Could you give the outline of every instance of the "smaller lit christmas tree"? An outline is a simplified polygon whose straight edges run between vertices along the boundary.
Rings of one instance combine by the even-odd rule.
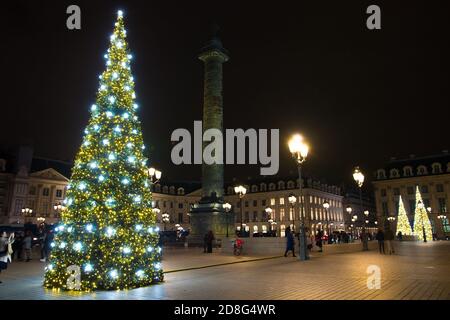
[[[427,240],[432,240],[432,229],[430,221],[420,193],[417,185],[416,190],[416,204],[414,220],[414,235],[420,240],[424,241],[424,234]]]
[[[397,227],[397,232],[401,232],[403,236],[404,235],[410,236],[413,234],[412,231],[410,223],[401,197],[400,195],[399,200],[398,216]]]

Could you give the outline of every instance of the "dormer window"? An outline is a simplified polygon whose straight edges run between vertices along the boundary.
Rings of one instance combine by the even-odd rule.
[[[276,189],[276,185],[274,183],[270,183],[269,186],[269,190],[272,191]]]
[[[441,164],[439,163],[433,163],[432,166],[432,173],[434,174],[438,174],[442,173],[442,171]]]
[[[406,167],[404,167],[403,170],[403,174],[405,177],[409,177],[413,176],[413,171],[412,167],[408,166]]]
[[[278,184],[278,189],[281,190],[285,189],[285,185],[284,181],[279,181]]]
[[[397,178],[399,177],[399,173],[398,169],[391,169],[390,172],[390,178]]]
[[[427,168],[423,165],[422,165],[418,167],[417,170],[417,174],[420,175],[426,175],[427,173]]]
[[[287,185],[288,189],[292,189],[295,188],[295,185],[293,181],[288,181]]]
[[[258,192],[258,187],[256,185],[252,185],[251,190],[251,192]]]
[[[184,188],[181,187],[177,189],[177,194],[180,195],[184,195]]]
[[[260,191],[267,191],[267,185],[265,183],[261,183],[260,186]]]
[[[380,168],[377,172],[377,179],[386,179],[386,174],[385,170],[381,169]]]

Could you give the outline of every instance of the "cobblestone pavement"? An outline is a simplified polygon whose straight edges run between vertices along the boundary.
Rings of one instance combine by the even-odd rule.
[[[232,300],[247,299],[279,299],[283,300],[300,299],[364,299],[394,299],[398,300],[411,299],[450,299],[450,242],[439,242],[422,243],[408,242],[396,243],[396,255],[381,255],[374,251],[323,255],[314,252],[311,260],[303,262],[291,257],[280,257],[262,260],[250,261],[262,257],[239,257],[225,256],[217,252],[210,255],[204,254],[197,249],[178,249],[166,250],[163,264],[165,271],[173,271],[166,274],[164,283],[144,288],[122,291],[106,291],[91,293],[70,293],[47,290],[42,287],[43,264],[37,261],[12,263],[0,276],[3,282],[0,286],[0,299],[178,299],[183,300],[228,299]],[[381,274],[381,289],[368,289],[367,284],[368,275],[367,268],[371,265],[379,266]],[[197,268],[184,271],[179,271],[186,268]]]

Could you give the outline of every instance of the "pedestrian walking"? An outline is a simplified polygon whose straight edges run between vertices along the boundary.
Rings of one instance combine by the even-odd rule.
[[[291,251],[292,251],[293,258],[294,257],[296,257],[294,250],[294,236],[290,228],[291,227],[287,227],[285,231],[286,233],[287,242],[286,243],[286,250],[284,256],[287,257],[288,252]]]
[[[385,240],[387,248],[388,255],[389,254],[393,254],[395,253],[394,246],[394,239],[395,237],[393,232],[391,229],[387,229],[386,233],[385,234]]]
[[[49,229],[46,233],[44,240],[43,247],[43,252],[41,262],[46,262],[48,259],[50,254],[51,246],[52,241],[53,243],[54,236],[53,232],[50,230]]]
[[[376,240],[378,241],[379,249],[380,254],[385,254],[385,249],[384,242],[385,238],[384,233],[381,229],[379,229],[376,235]]]
[[[31,256],[32,240],[31,231],[27,231],[25,236],[23,240],[23,248],[25,253],[26,261],[27,262],[29,262],[31,260]]]
[[[401,231],[399,231],[397,235],[398,240],[401,241],[402,241],[402,239],[403,235]]]
[[[210,230],[208,233],[206,238],[207,242],[207,253],[212,253],[212,244],[215,239],[215,238],[212,231]]]
[[[319,248],[319,251],[317,252],[321,252],[323,251],[322,248],[322,241],[323,233],[321,229],[319,229],[316,236],[316,244]]]
[[[21,232],[16,235],[15,236],[15,240],[12,245],[13,252],[12,257],[12,259],[21,260],[22,258],[22,252],[23,246],[22,248],[23,242],[22,244],[23,238],[23,236]]]

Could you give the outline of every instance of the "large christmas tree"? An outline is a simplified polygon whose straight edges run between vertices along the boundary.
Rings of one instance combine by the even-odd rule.
[[[414,220],[414,235],[417,236],[418,240],[424,240],[424,230],[427,240],[432,240],[432,229],[430,221],[428,217],[428,214],[423,202],[421,195],[419,191],[419,187],[417,185],[416,190],[416,198],[415,200],[416,204]]]
[[[82,145],[77,155],[65,201],[67,208],[62,214],[62,222],[57,226],[50,259],[46,269],[44,286],[50,288],[85,290],[106,289],[122,289],[143,286],[164,280],[161,265],[161,249],[158,245],[158,229],[155,224],[156,218],[151,208],[151,194],[148,183],[146,160],[143,154],[144,146],[139,122],[136,111],[134,83],[130,68],[131,55],[129,54],[122,12],[119,11],[115,28],[110,40],[110,47],[105,55],[106,69],[100,77],[100,86],[95,103],[91,108],[91,117],[85,133]]]
[[[401,232],[403,236],[404,235],[410,236],[412,233],[411,225],[408,218],[401,196],[400,195],[399,200],[398,216],[397,225],[397,232]]]

